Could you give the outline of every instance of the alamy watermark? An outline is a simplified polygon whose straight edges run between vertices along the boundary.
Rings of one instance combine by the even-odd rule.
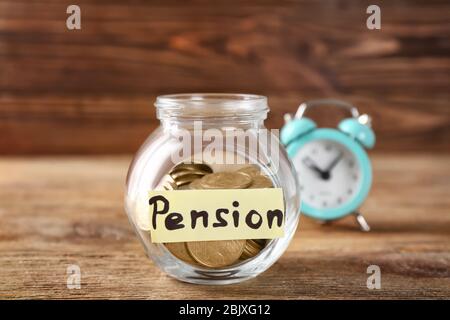
[[[367,268],[367,274],[371,274],[370,275],[367,279],[366,285],[369,290],[377,289],[381,289],[381,270],[379,266],[377,265],[369,265]]]
[[[69,15],[66,20],[66,26],[68,30],[81,30],[81,10],[80,6],[72,4],[67,7],[66,12]],[[369,30],[381,30],[381,8],[377,5],[369,5],[366,10],[366,14],[370,14],[366,21],[366,25]]]
[[[77,5],[69,5],[66,10],[66,14],[71,14],[67,17],[66,22],[66,26],[68,30],[80,30],[81,28],[81,10],[79,6]]]
[[[279,130],[261,128],[241,129],[233,127],[219,129],[215,128],[203,129],[202,121],[194,121],[193,130],[181,129],[174,131],[173,135],[179,144],[171,156],[172,163],[179,163],[187,160],[193,162],[203,162],[211,164],[239,164],[260,163],[270,167],[274,172],[278,172],[280,151]]]
[[[377,5],[371,5],[367,7],[366,13],[371,15],[367,18],[366,23],[366,25],[369,30],[380,30],[381,28],[381,10],[379,6]]]
[[[66,285],[69,290],[76,289],[81,289],[81,270],[79,266],[74,264],[75,265],[71,265],[67,266],[66,272],[68,276],[67,277]]]

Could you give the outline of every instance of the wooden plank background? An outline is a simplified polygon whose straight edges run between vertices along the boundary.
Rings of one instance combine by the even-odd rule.
[[[379,3],[382,11],[382,30],[371,31],[366,28],[366,7],[374,1],[335,0],[331,1],[206,1],[166,1],[76,0],[82,11],[82,30],[70,31],[65,28],[66,7],[74,1],[48,0],[0,0],[0,154],[84,153],[89,154],[134,152],[157,123],[152,103],[158,94],[184,92],[246,92],[267,95],[273,110],[267,123],[270,128],[280,128],[284,112],[293,112],[302,100],[321,97],[338,97],[349,100],[373,116],[378,139],[377,151],[450,151],[450,146],[450,2],[445,0],[384,1]],[[322,113],[320,121],[327,121]]]

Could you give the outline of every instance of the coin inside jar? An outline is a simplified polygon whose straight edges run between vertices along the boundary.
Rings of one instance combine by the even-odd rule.
[[[199,189],[203,189],[201,185],[200,184],[200,179],[198,179],[193,181],[188,185],[189,189],[194,190]]]
[[[246,241],[246,242],[242,256],[240,258],[244,260],[247,259],[251,258],[257,255],[264,247],[264,245],[262,245],[256,240],[252,240],[250,239]]]
[[[203,176],[194,175],[190,174],[186,174],[188,175],[181,176],[175,179],[175,183],[177,186],[181,186],[189,184],[194,181],[201,178]]]
[[[206,164],[181,163],[173,168],[166,176],[164,180],[164,186],[166,190],[175,190],[188,189],[192,190],[213,189],[235,189],[258,188],[273,188],[273,183],[269,178],[261,174],[261,169],[255,165],[250,165],[243,167],[236,171],[227,171],[215,172]],[[166,248],[176,257],[185,262],[195,265],[200,265],[210,268],[220,268],[232,265],[237,262],[255,257],[266,245],[266,240],[251,239],[246,240],[229,240],[165,243]]]
[[[252,182],[252,178],[248,175],[244,173],[240,172],[217,172],[219,173],[214,173],[207,175],[200,179],[199,184],[205,189],[244,189],[248,187]]]
[[[165,190],[171,190],[184,189],[181,187],[188,185],[192,182],[199,179],[208,174],[212,172],[211,167],[205,164],[199,163],[182,163],[177,165],[167,174],[163,177],[158,188],[161,188]]]
[[[231,265],[239,259],[243,252],[245,246],[246,240],[225,240],[221,241],[211,241],[191,242],[187,242],[186,246],[191,256],[201,265],[212,268],[218,268]]]
[[[273,184],[271,180],[267,177],[262,175],[257,175],[259,176],[255,176],[252,178],[252,182],[249,188],[272,188],[273,186]]]
[[[200,178],[207,174],[208,173],[206,173],[202,171],[192,170],[181,170],[170,174],[171,177],[176,180],[180,178],[182,178],[186,176],[191,176],[196,178]]]
[[[202,174],[212,173],[213,171],[211,167],[206,164],[202,163],[182,163],[177,165],[169,172],[172,174],[176,173],[180,171],[188,171],[186,170],[195,171],[199,171],[204,173]]]
[[[165,246],[174,256],[183,261],[192,264],[197,264],[195,260],[193,259],[189,253],[185,242],[176,242],[172,243],[166,243],[164,244]]]
[[[246,174],[253,178],[253,177],[257,176],[261,174],[261,172],[260,168],[255,165],[248,165],[250,166],[246,166],[238,170],[237,171],[237,172],[241,172]]]

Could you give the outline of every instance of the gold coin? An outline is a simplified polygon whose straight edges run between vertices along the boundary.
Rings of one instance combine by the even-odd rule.
[[[222,241],[211,241],[189,242],[185,243],[190,254],[197,262],[206,267],[217,268],[228,266],[238,261],[243,252],[245,246],[246,240],[226,240]]]
[[[161,180],[158,187],[156,188],[157,190],[161,189],[168,190],[173,190],[177,188],[176,184],[174,180],[170,175],[166,174]]]
[[[163,187],[166,190],[173,190],[177,189],[177,187],[175,183],[167,182],[166,182]]]
[[[269,240],[263,239],[253,239],[252,241],[256,242],[258,244],[263,248],[265,247],[268,241]]]
[[[266,243],[262,243],[258,241],[260,240],[250,239],[248,239],[246,245],[255,249],[260,250],[264,248],[265,244]]]
[[[184,171],[188,170],[195,171],[200,171],[206,173],[212,173],[213,171],[211,167],[206,164],[200,163],[183,163],[176,165],[171,171],[170,169],[170,173],[175,173],[179,171]]]
[[[173,190],[178,189],[183,186],[190,184],[193,180],[199,179],[205,175],[213,171],[208,165],[204,164],[187,164],[183,163],[174,167],[167,176],[170,176],[166,180],[164,187],[167,190]]]
[[[206,172],[197,170],[180,170],[173,173],[170,173],[170,176],[175,180],[187,176],[195,176],[199,178],[200,178],[207,174]]]
[[[189,190],[190,189],[188,184],[181,186],[178,187],[178,190]]]
[[[175,180],[175,185],[176,183],[177,187],[189,184],[192,182],[201,178],[201,176],[195,175],[186,175],[184,176],[179,178]]]
[[[206,173],[201,172],[197,171],[179,171],[175,174],[166,174],[162,179],[157,189],[171,190],[175,190],[182,186],[189,184],[193,181],[199,179],[205,175]]]
[[[206,175],[200,180],[199,184],[205,189],[245,189],[251,184],[252,180],[250,176],[244,173],[240,172],[217,172],[219,173],[214,173]]]
[[[252,178],[261,174],[261,171],[259,167],[255,165],[248,165],[250,166],[246,166],[236,171],[239,172],[240,172],[248,174]]]
[[[173,243],[166,243],[164,244],[165,246],[174,256],[183,261],[192,264],[197,264],[195,260],[192,258],[187,249],[186,244],[185,242],[175,242]]]
[[[252,178],[252,184],[248,187],[252,189],[255,188],[273,188],[273,184],[271,180],[267,177],[262,175],[259,175]]]
[[[194,190],[203,189],[201,185],[200,184],[200,179],[198,179],[193,181],[188,185],[189,189]]]
[[[256,240],[252,240],[250,239],[246,241],[246,242],[242,256],[240,258],[245,260],[253,257],[257,255],[264,247],[264,245],[262,245]]]

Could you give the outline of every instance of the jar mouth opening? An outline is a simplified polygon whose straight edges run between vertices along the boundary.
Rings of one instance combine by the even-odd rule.
[[[173,117],[184,118],[218,118],[229,117],[265,119],[268,111],[267,97],[259,95],[251,94],[219,93],[184,93],[182,94],[174,94],[158,96],[154,105],[157,109],[157,117],[161,119]]]

